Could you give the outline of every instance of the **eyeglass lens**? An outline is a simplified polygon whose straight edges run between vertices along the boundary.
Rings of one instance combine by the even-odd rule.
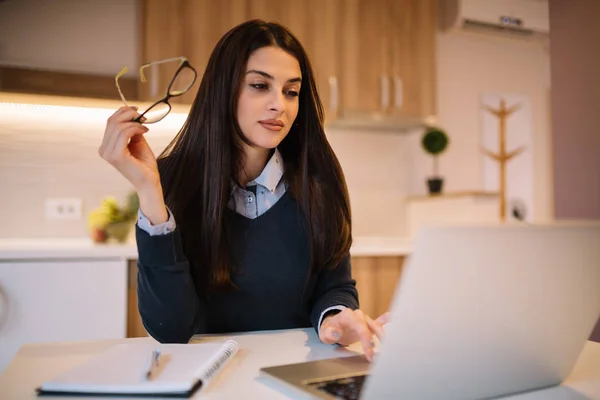
[[[144,119],[144,123],[153,123],[157,122],[161,120],[169,113],[171,108],[169,104],[161,101],[155,104],[145,111],[141,115]]]
[[[168,94],[171,96],[178,96],[183,94],[193,85],[196,74],[194,70],[187,66],[185,66],[179,70],[177,74],[174,78],[168,90]]]
[[[141,113],[140,117],[136,118],[136,121],[140,122],[142,117],[144,118],[143,123],[148,124],[158,122],[168,115],[171,110],[171,107],[168,102],[170,97],[180,96],[186,93],[194,83],[196,78],[196,71],[186,63],[175,70],[172,69],[173,65],[166,64],[161,66],[155,64],[146,69],[145,74],[149,83],[156,82],[160,80],[159,76],[165,77],[168,74],[172,74],[172,79],[166,89],[166,93],[163,91],[164,97],[156,102],[149,108]],[[164,85],[162,91],[165,90]],[[158,89],[159,94],[161,89]]]

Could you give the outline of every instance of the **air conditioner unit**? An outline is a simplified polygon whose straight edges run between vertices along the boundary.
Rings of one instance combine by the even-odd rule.
[[[460,30],[481,32],[530,38],[547,38],[549,31],[549,21],[548,0],[439,0],[440,19],[439,19],[442,31]]]

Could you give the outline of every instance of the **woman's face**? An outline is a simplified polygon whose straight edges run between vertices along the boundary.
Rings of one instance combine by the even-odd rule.
[[[283,50],[279,48],[269,46],[255,50],[249,57],[239,96],[237,108],[237,117],[240,128],[248,140],[256,146],[263,149],[272,149],[278,146],[288,133],[298,113],[301,82],[301,69],[296,58]]]

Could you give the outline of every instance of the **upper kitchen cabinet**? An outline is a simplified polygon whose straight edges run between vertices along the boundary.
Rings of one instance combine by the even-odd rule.
[[[346,0],[341,10],[342,26],[341,34],[344,39],[341,45],[342,68],[340,77],[341,85],[340,91],[342,98],[341,106],[343,113],[360,111],[365,113],[382,112],[387,110],[389,101],[389,82],[391,53],[387,11],[387,0]]]
[[[437,0],[388,0],[390,22],[391,70],[389,79],[392,85],[392,100],[390,104],[392,113],[415,117],[427,117],[436,114],[435,102],[436,98],[435,93],[436,73],[435,64],[436,52]]]
[[[290,0],[283,2],[279,0],[248,0],[248,19],[257,18],[270,22],[274,21],[286,26],[299,41],[309,57],[318,93],[322,103],[326,121],[335,120],[339,108],[339,91],[338,86],[340,67],[341,63],[339,49],[342,43],[340,35],[340,14],[344,0]]]
[[[395,129],[408,121],[413,123],[435,114],[435,60],[436,0],[278,0],[230,0],[217,2],[206,0],[142,0],[141,15],[142,46],[142,61],[146,62],[184,55],[188,58],[199,74],[196,84],[190,92],[175,101],[190,104],[193,100],[210,54],[219,39],[227,30],[248,19],[258,18],[283,24],[299,39],[309,56],[328,125],[377,127],[383,119],[389,128]],[[144,99],[155,98],[164,91],[173,72],[165,70],[149,83],[140,85]]]
[[[342,70],[340,78],[341,121],[352,120],[364,122],[381,120],[402,121],[402,117],[409,117],[417,121],[435,114],[435,56],[436,0],[346,0],[341,11],[342,19]]]
[[[197,92],[203,74],[211,53],[220,38],[231,28],[247,19],[247,7],[245,1],[227,0],[214,1],[210,0],[141,0],[140,15],[140,22],[142,43],[141,58],[144,63],[181,56],[186,56],[191,64],[197,71],[198,77],[192,89],[182,96],[172,99],[172,103],[181,103],[188,104],[192,103]],[[150,100],[162,95],[173,75],[176,64],[172,64],[149,70],[147,84],[140,84],[140,95],[143,99]]]
[[[67,97],[99,98],[120,101],[114,82],[115,75],[126,65],[131,72],[121,78],[120,84],[127,100],[135,100],[137,95],[137,77],[138,35],[136,23],[137,9],[137,0],[105,1],[81,1],[59,0],[49,1],[20,0],[16,1],[0,1],[0,92]]]
[[[339,107],[337,81],[339,74],[340,58],[338,52],[341,42],[339,33],[340,23],[339,14],[344,0],[290,0],[283,2],[279,0],[232,0],[216,2],[205,0],[141,0],[141,10],[142,61],[147,62],[185,55],[198,73],[198,80],[191,91],[172,102],[189,104],[193,101],[206,65],[213,49],[222,35],[234,26],[246,20],[257,18],[280,23],[289,28],[302,44],[309,56],[314,72],[318,90],[323,103],[326,118],[333,119]],[[140,84],[140,96],[148,100],[156,98],[165,90],[173,74],[174,63],[171,69],[164,67],[148,71],[148,84]]]
[[[341,55],[341,47],[344,41],[341,35],[341,13],[345,0],[307,0],[304,15],[307,22],[307,29],[304,36],[299,38],[308,54],[314,72],[318,93],[323,105],[326,123],[329,123],[337,119],[340,108],[340,94],[339,87],[342,62]]]

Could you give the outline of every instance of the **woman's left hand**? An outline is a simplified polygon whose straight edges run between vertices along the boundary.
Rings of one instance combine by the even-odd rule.
[[[383,314],[374,320],[365,314],[360,310],[354,310],[347,308],[342,311],[334,315],[326,317],[322,322],[319,332],[319,337],[322,342],[328,344],[338,344],[346,346],[359,341],[361,341],[367,360],[372,361],[374,353],[374,348],[373,335],[377,336],[380,341],[382,341],[384,332],[383,327],[389,320],[389,311]]]

